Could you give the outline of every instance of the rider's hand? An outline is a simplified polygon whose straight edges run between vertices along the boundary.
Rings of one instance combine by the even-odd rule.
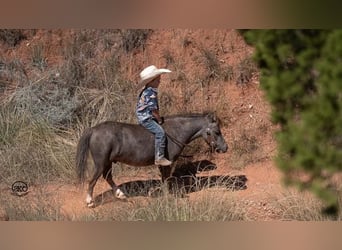
[[[163,124],[164,120],[164,118],[160,116],[159,111],[160,110],[154,110],[153,109],[152,114],[154,118],[158,123],[159,125]]]
[[[159,121],[158,119],[158,124],[161,125],[164,123],[164,117],[160,117]]]

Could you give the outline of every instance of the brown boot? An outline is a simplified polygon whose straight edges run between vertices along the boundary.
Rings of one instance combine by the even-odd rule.
[[[155,165],[166,166],[168,166],[172,164],[172,162],[163,157],[164,158],[156,159],[155,161]]]

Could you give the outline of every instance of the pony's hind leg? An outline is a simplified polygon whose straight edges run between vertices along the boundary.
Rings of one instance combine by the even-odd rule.
[[[113,191],[116,198],[121,199],[125,199],[127,198],[125,194],[117,187],[113,180],[112,173],[111,165],[110,165],[105,168],[106,169],[103,173],[103,177],[111,187]]]
[[[92,178],[89,183],[88,188],[88,190],[86,200],[87,206],[91,208],[95,207],[95,204],[93,198],[93,193],[95,185],[99,177],[101,176],[102,172],[103,172],[101,167],[95,165],[96,169]]]

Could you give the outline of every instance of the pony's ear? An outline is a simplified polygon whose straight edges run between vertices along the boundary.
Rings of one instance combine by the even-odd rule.
[[[207,115],[207,116],[211,122],[217,122],[218,119],[216,113],[214,112],[212,112]]]
[[[218,118],[215,111],[213,114],[213,122],[216,122],[214,123],[218,122]]]

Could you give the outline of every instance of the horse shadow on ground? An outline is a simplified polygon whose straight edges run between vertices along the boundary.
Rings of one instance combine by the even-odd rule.
[[[178,165],[169,181],[168,191],[180,197],[184,197],[187,194],[209,188],[217,187],[226,189],[230,191],[235,191],[247,189],[247,177],[244,175],[237,175],[233,176],[221,175],[195,176],[199,173],[216,169],[216,165],[210,161],[204,160]],[[120,184],[119,188],[125,193],[128,198],[141,196],[146,197],[157,197],[163,195],[166,188],[160,179],[151,179],[149,180],[136,180]],[[100,194],[95,197],[95,206],[111,202],[116,200],[111,189]]]

